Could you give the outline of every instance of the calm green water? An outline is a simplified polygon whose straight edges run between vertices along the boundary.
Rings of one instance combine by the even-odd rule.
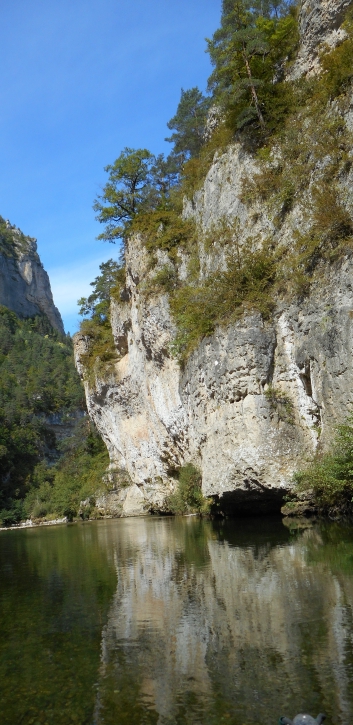
[[[112,521],[0,533],[0,725],[94,725],[221,725],[275,725],[280,714],[294,715],[297,711],[328,712],[328,722],[348,725],[353,722],[353,527],[330,524],[293,534],[278,520],[215,523],[196,519],[149,518]]]

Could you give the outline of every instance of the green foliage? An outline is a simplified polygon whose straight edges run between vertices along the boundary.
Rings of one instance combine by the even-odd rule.
[[[280,98],[282,107],[288,104],[287,94],[279,92],[280,78],[274,84],[274,78],[283,72],[283,67],[293,56],[298,40],[298,32],[295,9],[291,3],[282,3],[282,8],[276,8],[270,3],[255,3],[250,0],[224,0],[221,22],[221,26],[208,41],[208,50],[214,70],[209,80],[209,89],[228,117],[228,122],[235,128],[239,129],[253,123],[264,134],[268,121],[270,128],[274,126],[274,117],[271,113],[276,107]],[[280,114],[276,108],[276,124],[281,119],[284,108]],[[271,102],[273,94],[275,103]]]
[[[246,310],[257,309],[267,318],[274,304],[271,292],[276,279],[276,266],[277,260],[276,251],[269,243],[260,247],[255,240],[249,240],[240,247],[233,239],[233,247],[227,257],[227,269],[212,274],[201,284],[192,284],[181,287],[170,300],[171,309],[178,326],[178,333],[172,349],[180,361],[184,360],[197,345],[203,337],[213,334],[216,326],[227,324],[239,318]],[[232,230],[229,235],[233,238]]]
[[[17,256],[18,251],[24,251],[28,244],[29,237],[27,237],[17,228],[7,225],[5,220],[0,215],[0,250],[1,254],[11,257]]]
[[[97,214],[97,220],[105,225],[105,231],[97,237],[105,241],[114,242],[125,237],[131,222],[139,210],[149,207],[153,201],[152,174],[152,168],[155,162],[155,158],[147,149],[137,149],[125,148],[113,164],[105,167],[105,171],[109,173],[108,181],[103,189],[103,194],[96,199],[93,207]]]
[[[25,499],[23,507],[25,514],[33,519],[46,518],[53,518],[66,516],[71,520],[76,517],[82,500],[89,499],[93,509],[95,502],[95,495],[104,489],[102,478],[109,464],[109,457],[105,446],[93,425],[88,418],[84,418],[77,424],[72,436],[64,440],[60,447],[62,455],[58,462],[53,466],[49,466],[44,462],[39,463],[34,471],[32,487]]]
[[[22,501],[30,485],[35,467],[45,457],[52,458],[56,456],[55,437],[47,422],[47,416],[58,413],[69,418],[78,409],[84,409],[84,395],[81,383],[74,366],[71,338],[63,336],[53,329],[45,317],[22,320],[5,307],[0,307],[0,454],[1,462],[0,485],[0,519],[6,523],[14,523],[22,517]]]
[[[87,298],[82,298],[77,302],[80,306],[80,315],[89,317],[81,322],[80,330],[86,337],[87,352],[81,357],[87,379],[94,383],[95,374],[99,371],[103,372],[109,363],[117,359],[117,351],[115,347],[110,322],[110,304],[112,297],[119,298],[125,283],[125,269],[123,265],[111,259],[99,266],[101,272],[91,284],[94,292]]]
[[[276,413],[279,420],[292,425],[294,424],[294,407],[293,402],[290,397],[279,388],[275,387],[270,383],[265,391],[265,396],[269,403],[272,411]]]
[[[111,364],[117,361],[118,357],[118,352],[115,346],[109,318],[102,322],[98,322],[93,319],[89,319],[81,321],[80,330],[85,337],[86,347],[86,352],[80,356],[81,361],[84,367],[84,373],[85,379],[89,381],[93,386],[97,375],[104,376],[111,368]]]
[[[318,505],[323,512],[333,512],[352,513],[353,507],[353,416],[350,416],[345,424],[338,427],[332,451],[320,456],[309,464],[307,468],[299,472],[295,476],[298,492],[304,492],[309,490],[313,492]]]
[[[163,265],[148,282],[144,285],[144,292],[148,294],[161,292],[172,293],[178,285],[178,275],[176,267],[171,264]]]
[[[324,72],[315,78],[287,84],[291,95],[290,112],[283,120],[272,139],[268,139],[268,145],[259,151],[258,157],[262,164],[261,170],[252,182],[244,184],[244,200],[259,196],[262,201],[268,201],[279,224],[283,221],[285,215],[302,196],[303,192],[310,186],[313,172],[319,177],[321,172],[323,184],[329,185],[349,170],[351,163],[349,153],[352,143],[352,138],[342,118],[342,112],[347,104],[345,94],[353,76],[351,61],[353,50],[353,22],[348,18],[344,25],[349,34],[346,40],[336,48],[323,53],[321,60]],[[282,93],[282,84],[273,84]],[[319,161],[322,165],[322,172],[317,169]]]
[[[318,91],[322,83],[321,79],[316,81],[315,86],[303,83],[298,89],[298,108],[288,119],[280,135],[274,138],[271,144],[257,155],[262,168],[250,181],[245,180],[243,187],[243,202],[251,201],[256,197],[268,204],[269,211],[277,227],[281,226],[286,216],[291,210],[296,202],[300,201],[310,185],[314,171],[324,183],[330,184],[346,168],[349,143],[349,136],[339,112],[328,108]],[[322,171],[318,171],[317,165],[324,160]]]
[[[91,295],[86,298],[79,298],[78,303],[80,308],[79,314],[83,316],[88,315],[98,323],[105,321],[109,315],[109,309],[110,301],[112,296],[117,296],[125,283],[125,270],[123,265],[111,259],[106,262],[102,263],[99,267],[101,274],[90,284],[94,289]]]
[[[184,91],[182,88],[180,101],[175,115],[167,124],[168,128],[175,131],[170,137],[165,139],[174,144],[173,154],[177,155],[181,154],[184,161],[188,158],[193,157],[198,155],[204,142],[205,127],[208,113],[211,103],[211,99],[203,95],[197,87]]]
[[[278,232],[294,206],[302,206],[306,232],[294,231],[292,247],[284,249],[277,271],[277,291],[287,294],[307,294],[314,277],[323,273],[323,265],[338,259],[352,247],[353,237],[353,224],[347,202],[341,190],[341,180],[346,178],[351,166],[350,151],[352,143],[352,135],[343,121],[343,112],[347,106],[346,91],[352,76],[348,58],[352,57],[353,46],[350,35],[338,48],[326,52],[321,59],[325,71],[318,77],[292,84],[294,107],[281,129],[258,153],[260,172],[243,184],[243,200],[246,204],[256,198],[265,206]],[[351,20],[347,20],[346,28],[350,34],[353,26]]]
[[[162,209],[140,214],[137,217],[133,225],[133,230],[141,233],[147,250],[153,253],[158,249],[167,251],[171,259],[175,260],[177,249],[186,250],[191,247],[195,237],[195,222],[190,219],[183,219],[178,208]]]
[[[201,486],[202,482],[201,475],[197,468],[193,464],[189,463],[180,468],[178,472],[178,482],[176,491],[168,499],[166,504],[170,511],[175,514],[195,513],[204,514],[210,513],[209,512],[212,501],[205,499],[202,493]]]
[[[125,148],[113,164],[105,167],[105,171],[109,173],[108,183],[103,187],[103,193],[95,201],[93,207],[97,214],[97,220],[105,226],[105,231],[97,238],[114,243],[120,240],[125,240],[127,235],[132,231],[132,224],[137,214],[167,208],[171,191],[178,181],[179,169],[179,164],[176,157],[169,157],[165,159],[163,155],[155,156],[145,149],[137,149]]]
[[[348,211],[340,200],[338,190],[333,186],[324,189],[314,188],[312,193],[313,205],[311,212],[311,224],[307,233],[297,233],[293,235],[293,245],[284,258],[282,273],[283,285],[300,295],[308,293],[310,286],[315,274],[320,274],[322,263],[333,262],[353,247],[353,222]]]
[[[353,53],[353,13],[350,9],[346,15],[346,19],[343,25],[349,36],[340,44],[332,50],[323,54],[321,61],[324,72],[321,81],[322,88],[325,89],[327,100],[332,100],[349,90],[353,77],[352,59]]]

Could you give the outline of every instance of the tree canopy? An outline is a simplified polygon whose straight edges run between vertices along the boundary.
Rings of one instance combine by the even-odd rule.
[[[180,167],[176,157],[169,156],[165,158],[163,154],[156,156],[146,149],[133,149],[126,147],[113,164],[105,167],[105,171],[109,173],[108,181],[103,189],[103,193],[95,200],[93,208],[97,213],[97,220],[106,226],[104,231],[97,238],[114,243],[120,240],[124,241],[131,228],[134,218],[140,213],[148,212],[167,207],[172,188],[178,183]]]
[[[210,77],[208,86],[217,102],[224,108],[233,113],[236,128],[240,128],[256,119],[261,129],[265,128],[267,111],[266,102],[270,89],[275,87],[274,79],[281,65],[290,55],[296,42],[296,24],[293,11],[294,3],[266,0],[223,0],[221,26],[208,41],[208,50],[214,70]]]
[[[114,243],[124,237],[129,225],[137,212],[149,206],[152,202],[153,190],[152,180],[153,176],[152,169],[156,161],[155,157],[146,149],[133,149],[126,147],[112,165],[105,166],[105,170],[109,175],[108,181],[103,189],[103,193],[95,200],[93,208],[97,213],[97,220],[106,225],[105,231],[97,238]]]
[[[173,155],[180,155],[183,161],[191,157],[197,156],[202,146],[204,139],[206,122],[212,99],[203,95],[201,91],[197,87],[187,90],[181,90],[181,96],[175,116],[167,123],[167,127],[175,132],[165,140],[174,144]]]
[[[77,301],[80,308],[79,313],[83,316],[89,316],[99,324],[104,323],[108,318],[111,295],[112,290],[117,287],[117,283],[123,272],[122,265],[110,258],[107,262],[102,263],[99,267],[101,272],[90,285],[94,288],[92,293],[86,298],[82,297]]]
[[[85,408],[84,391],[74,365],[72,343],[71,339],[56,332],[44,316],[39,316],[32,319],[20,320],[15,313],[0,305],[0,520],[6,520],[7,514],[1,512],[12,510],[16,521],[16,510],[20,516],[23,497],[30,488],[33,473],[37,464],[45,458],[55,457],[56,446],[55,435],[47,423],[48,416],[59,413],[64,416]]]

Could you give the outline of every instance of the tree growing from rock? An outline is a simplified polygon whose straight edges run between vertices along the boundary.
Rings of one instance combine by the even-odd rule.
[[[167,123],[168,128],[175,131],[171,136],[165,139],[174,144],[173,157],[180,155],[182,161],[198,155],[204,142],[205,128],[209,109],[212,101],[210,97],[204,96],[198,87],[187,90],[181,90],[181,96],[175,116]]]
[[[209,88],[218,103],[225,108],[235,111],[237,129],[255,120],[263,132],[266,126],[264,97],[266,96],[266,86],[274,83],[276,71],[288,52],[287,35],[291,41],[293,34],[293,21],[289,14],[293,4],[289,2],[262,0],[223,0],[221,26],[208,41],[208,50],[214,70],[209,79]]]
[[[97,238],[114,243],[125,236],[131,222],[138,212],[152,204],[153,188],[153,176],[152,169],[157,159],[146,149],[140,149],[136,150],[126,147],[113,164],[105,167],[105,171],[109,173],[108,181],[103,188],[103,192],[95,201],[93,207],[97,214],[97,220],[105,226],[105,230]]]

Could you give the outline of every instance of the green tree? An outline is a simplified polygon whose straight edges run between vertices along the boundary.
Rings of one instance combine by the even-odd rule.
[[[110,322],[110,303],[113,295],[118,298],[125,284],[125,269],[123,265],[111,259],[99,266],[101,272],[91,284],[94,292],[86,298],[81,298],[78,302],[80,308],[79,312],[84,318],[79,328],[86,338],[87,348],[90,352],[86,356],[86,376],[90,369],[91,375],[94,371],[94,361],[99,358],[100,363],[104,364],[116,359],[118,354],[115,345]]]
[[[158,198],[158,206],[162,207],[168,206],[172,190],[179,186],[181,163],[181,157],[173,153],[166,157],[162,154],[158,155],[152,168],[152,182],[157,192],[156,201]]]
[[[85,298],[83,297],[78,300],[78,304],[80,307],[79,313],[83,316],[89,316],[98,323],[104,323],[108,318],[111,293],[124,278],[124,267],[119,263],[110,258],[107,262],[102,263],[99,267],[101,272],[90,285],[94,288],[92,294]]]
[[[232,110],[235,115],[237,128],[241,128],[246,124],[256,120],[263,132],[266,124],[266,106],[263,100],[269,96],[269,89],[277,86],[274,82],[278,69],[289,54],[296,40],[295,21],[291,2],[270,2],[266,0],[223,0],[223,8],[221,26],[208,41],[208,50],[214,70],[209,80],[209,90],[213,92],[216,100],[227,110]]]
[[[185,91],[181,89],[181,96],[175,116],[167,123],[168,128],[175,131],[171,136],[164,140],[174,143],[173,155],[181,155],[182,160],[198,155],[204,141],[204,135],[206,122],[208,113],[211,103],[211,97],[205,97],[197,87]]]
[[[249,5],[254,13],[264,17],[269,18],[275,17],[278,18],[284,15],[288,12],[289,7],[293,4],[291,0],[255,0]]]
[[[133,149],[126,147],[112,165],[108,165],[104,170],[109,173],[108,183],[103,187],[103,192],[95,201],[93,207],[97,214],[97,220],[106,226],[105,231],[97,238],[114,243],[125,237],[135,216],[140,210],[153,206],[155,193],[153,183],[153,176],[152,169],[156,162],[155,157],[146,149]]]

